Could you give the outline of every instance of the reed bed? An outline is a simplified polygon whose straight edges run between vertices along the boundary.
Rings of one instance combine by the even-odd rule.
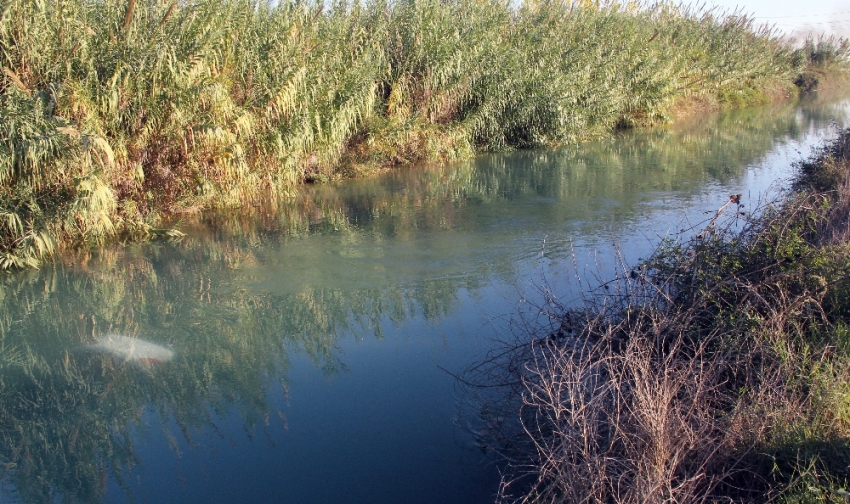
[[[847,385],[850,366],[850,227],[850,130],[846,130],[811,161],[801,163],[794,189],[750,214],[735,194],[702,229],[678,240],[664,242],[650,258],[598,288],[577,305],[563,306],[551,297],[531,318],[518,318],[516,338],[508,340],[485,361],[466,372],[465,381],[484,401],[481,415],[489,435],[486,444],[503,454],[508,467],[500,495],[501,501],[553,503],[846,502],[850,480],[850,390]]]
[[[764,101],[775,95],[794,92],[791,82],[816,62],[781,41],[778,34],[743,15],[662,4],[538,1],[517,3],[486,0],[337,1],[329,3],[252,0],[3,0],[0,9],[0,268],[33,267],[65,247],[96,245],[117,237],[140,239],[164,234],[163,223],[188,212],[240,205],[259,198],[289,197],[301,182],[318,182],[421,159],[452,159],[487,150],[578,142],[604,135],[615,128],[666,122],[682,101],[737,105]],[[846,46],[836,52],[840,64],[846,60]]]

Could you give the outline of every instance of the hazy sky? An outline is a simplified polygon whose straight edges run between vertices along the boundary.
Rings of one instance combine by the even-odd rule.
[[[744,13],[753,14],[759,22],[767,22],[786,32],[800,36],[810,32],[832,34],[850,37],[850,0],[707,0],[707,5],[716,5],[728,10],[740,7]]]

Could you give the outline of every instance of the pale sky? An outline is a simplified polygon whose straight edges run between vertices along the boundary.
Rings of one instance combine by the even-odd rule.
[[[798,38],[803,37],[808,33],[844,36],[850,38],[850,0],[706,0],[706,5],[716,5],[728,11],[734,10],[737,6],[745,13],[754,15],[757,21],[773,24],[779,29]]]

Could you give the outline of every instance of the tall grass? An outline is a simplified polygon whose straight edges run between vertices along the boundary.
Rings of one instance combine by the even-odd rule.
[[[117,236],[147,237],[168,217],[209,208],[237,206],[260,195],[290,196],[299,183],[343,177],[374,167],[428,158],[449,159],[486,150],[577,142],[603,135],[615,128],[669,121],[677,102],[692,100],[737,104],[757,102],[789,89],[791,81],[810,61],[796,58],[776,34],[745,17],[662,4],[574,3],[546,0],[515,4],[490,0],[372,0],[323,3],[253,0],[83,0],[51,1],[3,0],[0,7],[0,212],[4,216],[0,242],[0,267],[34,266],[61,247],[96,243]]]

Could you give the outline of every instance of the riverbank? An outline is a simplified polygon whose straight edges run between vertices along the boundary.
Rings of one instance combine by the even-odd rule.
[[[471,370],[466,378],[470,384],[496,385],[503,412],[491,446],[500,446],[511,470],[500,492],[503,502],[844,502],[850,495],[850,387],[850,160],[850,129],[800,166],[792,188],[777,200],[752,211],[734,194],[702,229],[662,244],[650,258],[589,294],[582,307],[562,307],[551,299],[545,308],[553,323],[528,328],[525,336],[493,352],[493,358]],[[484,420],[494,416],[490,405]]]
[[[747,105],[797,93],[794,82],[814,67],[828,74],[845,67],[848,46],[824,41],[795,50],[781,41],[777,34],[745,17],[664,4],[644,9],[619,4],[536,2],[517,6],[473,0],[313,4],[264,2],[112,0],[37,3],[9,1],[0,15],[0,45],[3,61],[0,93],[0,268],[35,267],[59,250],[119,239],[141,239],[179,232],[157,229],[180,215],[292,195],[300,184],[361,175],[382,168],[424,160],[449,160],[493,150],[574,143],[603,136],[618,128],[669,122],[682,103],[706,103],[713,107]]]

